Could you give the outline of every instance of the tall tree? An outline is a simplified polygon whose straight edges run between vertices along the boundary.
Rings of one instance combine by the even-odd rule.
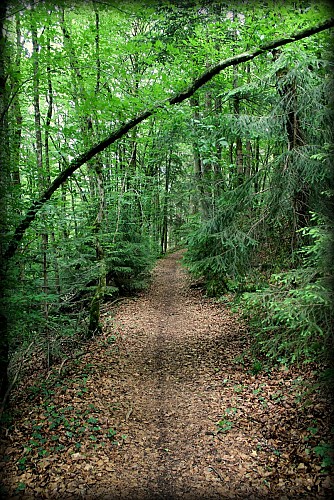
[[[0,6],[0,139],[1,143],[0,154],[0,209],[1,213],[0,226],[1,230],[0,255],[0,298],[1,302],[0,317],[0,328],[1,332],[0,339],[0,397],[2,402],[8,390],[9,383],[8,376],[9,353],[8,330],[8,321],[6,313],[3,308],[7,281],[7,263],[4,257],[5,251],[4,247],[8,228],[7,196],[8,192],[8,182],[10,171],[10,166],[8,163],[9,155],[8,130],[7,124],[8,96],[6,68],[6,41],[3,23],[6,16],[6,2],[2,2]]]
[[[40,75],[39,52],[39,47],[36,22],[34,16],[34,12],[32,9],[31,14],[32,53],[33,75],[33,99],[36,151],[36,165],[38,174],[39,190],[41,195],[50,181],[46,173],[43,156],[43,145],[40,100]],[[48,318],[49,314],[49,305],[47,297],[49,293],[49,279],[48,270],[49,264],[48,260],[49,248],[49,235],[46,229],[46,219],[45,214],[42,214],[42,223],[44,227],[41,236],[41,249],[43,258],[42,271],[43,278],[42,283],[42,292],[44,296],[43,305],[42,305],[45,323],[45,337],[47,348],[47,366],[50,367],[51,359]],[[49,107],[47,117],[47,126],[49,126],[50,120],[50,114],[53,109]],[[44,154],[48,154],[47,150]]]

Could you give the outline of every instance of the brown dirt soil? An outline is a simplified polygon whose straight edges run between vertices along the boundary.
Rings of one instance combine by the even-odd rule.
[[[299,404],[298,396],[305,388],[301,372],[296,369],[280,369],[252,374],[251,365],[236,359],[248,344],[247,332],[235,316],[222,305],[203,297],[200,291],[189,286],[189,279],[180,264],[181,252],[177,252],[158,262],[150,289],[133,299],[126,299],[116,310],[107,303],[103,313],[104,330],[102,336],[94,339],[86,353],[79,358],[55,368],[42,390],[37,390],[36,380],[29,388],[17,387],[12,404],[17,411],[15,425],[7,429],[2,441],[3,454],[2,467],[4,499],[127,499],[131,500],[186,499],[297,499],[330,498],[332,483],[329,469],[321,468],[320,459],[311,450],[326,436],[330,418],[327,400],[318,394],[309,397],[308,405]],[[306,378],[313,379],[311,370]]]

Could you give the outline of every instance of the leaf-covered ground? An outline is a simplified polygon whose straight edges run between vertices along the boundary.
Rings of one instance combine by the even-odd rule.
[[[127,299],[117,309],[107,304],[103,312],[104,333],[87,346],[87,353],[56,367],[49,373],[27,378],[16,388],[12,400],[13,423],[2,427],[2,497],[10,499],[127,499],[131,500],[172,499],[303,499],[330,498],[333,491],[330,445],[331,439],[331,405],[322,392],[307,393],[309,384],[315,377],[312,368],[261,370],[261,363],[241,356],[249,341],[246,330],[224,306],[202,296],[200,291],[189,286],[189,280],[180,266],[180,252],[161,260],[156,268],[150,289],[135,299]]]

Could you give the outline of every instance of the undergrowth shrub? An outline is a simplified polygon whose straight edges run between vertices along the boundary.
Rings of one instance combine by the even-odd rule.
[[[249,234],[249,218],[245,211],[245,206],[250,203],[250,198],[247,192],[248,186],[246,185],[240,188],[225,194],[221,199],[215,216],[201,223],[188,237],[187,251],[184,258],[184,262],[191,274],[196,278],[204,278],[207,293],[211,296],[218,296],[230,289],[230,285],[243,278],[249,268],[253,252],[259,242]]]
[[[61,360],[77,348],[81,341],[85,341],[89,322],[90,306],[96,290],[101,270],[101,262],[97,261],[93,235],[84,233],[84,227],[78,226],[78,235],[69,237],[59,250],[57,257],[57,276],[55,270],[55,257],[50,249],[48,272],[48,289],[46,294],[43,288],[42,263],[36,249],[29,249],[24,253],[16,255],[16,263],[8,274],[6,294],[3,301],[8,321],[8,333],[10,361],[10,373],[14,373],[16,365],[20,363],[21,358],[30,358],[33,353],[38,353],[38,367],[45,366]],[[100,239],[105,255],[104,269],[107,275],[107,284],[102,300],[112,300],[119,295],[127,295],[135,293],[147,285],[156,255],[148,236],[133,221],[126,218],[126,213],[117,226],[106,225]],[[28,258],[32,261],[25,265]],[[25,352],[30,344],[29,353]]]
[[[271,275],[270,284],[255,292],[243,294],[239,304],[248,323],[255,342],[254,349],[259,352],[273,362],[279,361],[283,363],[325,361],[328,353],[332,348],[332,327],[333,317],[331,292],[328,283],[331,273],[330,264],[327,257],[330,240],[329,229],[314,216],[312,220],[317,220],[316,226],[306,228],[302,231],[304,236],[310,239],[310,243],[301,249],[303,264],[300,268]]]
[[[155,254],[151,249],[148,240],[138,234],[127,235],[123,232],[121,236],[117,241],[112,249],[108,253],[106,259],[108,274],[114,282],[120,293],[127,294],[135,293],[143,288],[147,285],[149,278],[151,269],[155,261]]]

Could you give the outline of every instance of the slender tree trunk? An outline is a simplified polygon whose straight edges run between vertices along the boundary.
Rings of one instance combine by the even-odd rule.
[[[33,53],[32,57],[33,63],[33,95],[34,117],[35,127],[36,149],[36,159],[39,176],[39,183],[42,190],[44,182],[43,167],[42,137],[41,126],[41,118],[39,98],[39,63],[38,59],[39,49],[37,37],[37,31],[32,19],[32,24],[31,31],[32,35]]]
[[[48,86],[47,97],[48,106],[46,118],[45,129],[44,148],[45,154],[45,158],[46,178],[49,185],[51,183],[50,160],[49,148],[50,128],[53,112],[53,92],[51,74],[51,68],[50,64],[51,56],[51,45],[49,33],[48,32],[47,39],[47,55],[48,59],[46,68],[47,72],[47,82]],[[55,287],[59,296],[61,292],[59,268],[58,263],[58,255],[56,244],[55,235],[54,231],[51,231],[51,238],[53,258],[53,264],[55,280]],[[50,365],[51,361],[50,355],[48,355],[48,365]],[[46,317],[48,314],[45,309]],[[48,262],[45,262],[46,267]],[[47,281],[47,275],[46,278]]]
[[[249,138],[246,141],[246,151],[244,161],[244,175],[245,179],[249,178],[251,174],[252,160],[252,144]],[[250,84],[251,80],[250,63],[246,63],[247,84]]]
[[[295,182],[295,186],[292,201],[294,211],[295,219],[292,243],[292,247],[297,247],[300,233],[300,229],[309,225],[310,218],[309,209],[309,200],[311,188],[309,184],[305,182],[300,171],[298,165],[292,164],[290,154],[305,144],[303,131],[302,131],[298,116],[297,89],[297,84],[295,80],[286,78],[289,69],[287,68],[277,72],[278,82],[278,90],[282,100],[283,106],[285,110],[285,122],[287,138],[287,144],[288,154],[286,162],[283,168],[283,174],[286,169],[292,168],[296,170],[297,182]]]
[[[235,154],[236,174],[235,185],[237,186],[243,183],[243,147],[242,140],[239,133],[236,138],[236,150]],[[240,98],[237,94],[233,100],[233,110],[235,117],[239,118],[240,112]],[[234,68],[234,72],[233,87],[235,89],[238,87],[237,68]]]
[[[231,163],[235,165],[233,184],[233,186],[238,186],[243,183],[243,146],[242,141],[239,132],[235,139],[235,158],[233,158]],[[239,119],[240,111],[240,96],[236,93],[232,100],[233,112],[235,118]],[[238,67],[234,65],[233,70],[233,89],[238,89]],[[235,11],[233,9],[231,19],[234,23],[237,19]],[[237,33],[236,28],[233,31],[233,38],[237,44]]]
[[[133,179],[135,176],[136,171],[137,167],[137,150],[138,152],[137,143],[137,129],[135,128],[131,131],[130,148],[130,159],[128,163],[127,189],[128,190],[135,186],[133,182]]]
[[[164,191],[163,214],[162,224],[161,243],[161,249],[163,255],[167,252],[168,242],[168,214],[169,192],[170,177],[171,161],[171,152],[170,150],[166,159],[165,187]]]
[[[79,232],[77,218],[75,200],[73,183],[72,181],[70,184],[70,187],[71,207],[73,222],[74,220],[74,233],[76,240],[79,236]],[[66,241],[67,237],[67,230],[65,235],[65,233],[64,233],[63,237]]]
[[[100,240],[101,236],[100,235],[104,214],[105,199],[104,184],[102,170],[102,164],[96,161],[95,171],[97,176],[98,184],[99,208],[94,225],[93,232],[95,235],[95,240],[96,258],[99,269],[99,274],[98,281],[94,296],[91,303],[90,310],[90,315],[88,331],[88,337],[92,337],[94,334],[98,334],[101,332],[100,317],[100,308],[105,294],[106,286],[106,266],[104,250]]]
[[[35,127],[36,149],[36,161],[39,180],[39,185],[40,193],[43,193],[46,185],[50,183],[50,179],[44,170],[42,134],[40,103],[40,97],[39,58],[39,49],[37,35],[37,30],[32,16],[31,21],[31,28],[33,51],[32,57],[33,65],[33,97],[34,117]],[[42,268],[43,282],[42,290],[45,296],[43,303],[43,312],[45,321],[45,325],[44,329],[47,348],[47,367],[49,368],[52,363],[52,358],[51,354],[48,322],[49,312],[49,304],[47,298],[49,291],[48,259],[49,236],[47,231],[43,231],[41,236],[42,240],[43,270]],[[50,124],[52,111],[49,106],[46,122],[47,128]],[[43,221],[46,225],[46,216],[43,214]],[[48,145],[48,136],[45,141]]]
[[[93,1],[93,5],[95,14],[95,48],[96,70],[96,82],[95,91],[97,95],[100,91],[101,73],[100,47],[100,27],[99,29],[100,24],[99,13],[95,1]]]
[[[217,139],[216,144],[217,163],[216,161],[213,166],[214,170],[213,183],[214,203],[216,206],[216,202],[219,198],[221,193],[224,188],[225,181],[223,177],[220,165],[221,163],[223,149],[220,142]],[[222,101],[220,96],[215,96],[214,111],[216,118],[218,122],[222,112]]]
[[[251,174],[252,154],[252,148],[251,141],[247,139],[246,144],[245,162],[244,175],[247,180],[249,178]]]
[[[199,196],[201,211],[202,215],[204,219],[208,219],[210,213],[209,206],[208,195],[207,191],[205,187],[206,180],[204,176],[204,171],[199,151],[198,143],[198,139],[195,137],[193,144],[193,150],[194,172],[195,180]],[[200,119],[199,105],[200,105],[198,96],[192,96],[190,99],[190,105],[193,110],[193,114],[194,124],[199,123]],[[196,130],[196,125],[194,126],[195,130]]]
[[[242,184],[244,180],[243,163],[243,147],[242,140],[240,136],[238,136],[236,140],[236,185],[238,185]]]
[[[260,164],[260,143],[259,138],[256,138],[255,145],[255,153],[254,166],[252,174],[255,178],[254,184],[254,188],[255,192],[259,192],[259,180],[258,175]]]
[[[5,236],[8,231],[8,216],[7,197],[8,183],[10,172],[10,166],[8,163],[10,147],[8,141],[8,127],[7,120],[8,98],[6,81],[5,54],[6,41],[3,26],[4,19],[6,18],[6,2],[1,2],[0,5],[0,146],[0,212],[1,214],[0,221],[0,318],[0,403],[3,410],[2,403],[9,387],[8,369],[9,363],[8,321],[4,303],[6,293],[8,265],[4,256],[5,250],[4,246]]]
[[[22,115],[19,96],[18,92],[13,101],[13,107],[15,119],[15,128],[13,144],[11,148],[13,152],[11,156],[12,158],[11,164],[12,176],[12,181],[16,189],[15,189],[14,194],[15,200],[21,200],[21,178],[19,164],[20,166],[20,150],[22,134]],[[13,92],[15,92],[19,87],[21,80],[21,60],[22,46],[21,37],[20,14],[16,14],[16,46],[15,69],[11,74]],[[21,212],[21,202],[17,203],[14,203],[15,210],[19,215]]]
[[[14,95],[12,106],[14,118],[14,131],[11,131],[10,144],[11,142],[10,153],[11,179],[11,191],[13,212],[20,218],[22,213],[22,197],[21,174],[20,170],[21,156],[22,128],[23,119],[21,109],[20,99],[18,90],[21,84],[21,60],[22,50],[20,14],[19,12],[16,16],[16,44],[15,67],[10,73],[12,91]],[[17,264],[20,271],[20,279],[24,280],[25,270],[24,262],[20,259]]]

